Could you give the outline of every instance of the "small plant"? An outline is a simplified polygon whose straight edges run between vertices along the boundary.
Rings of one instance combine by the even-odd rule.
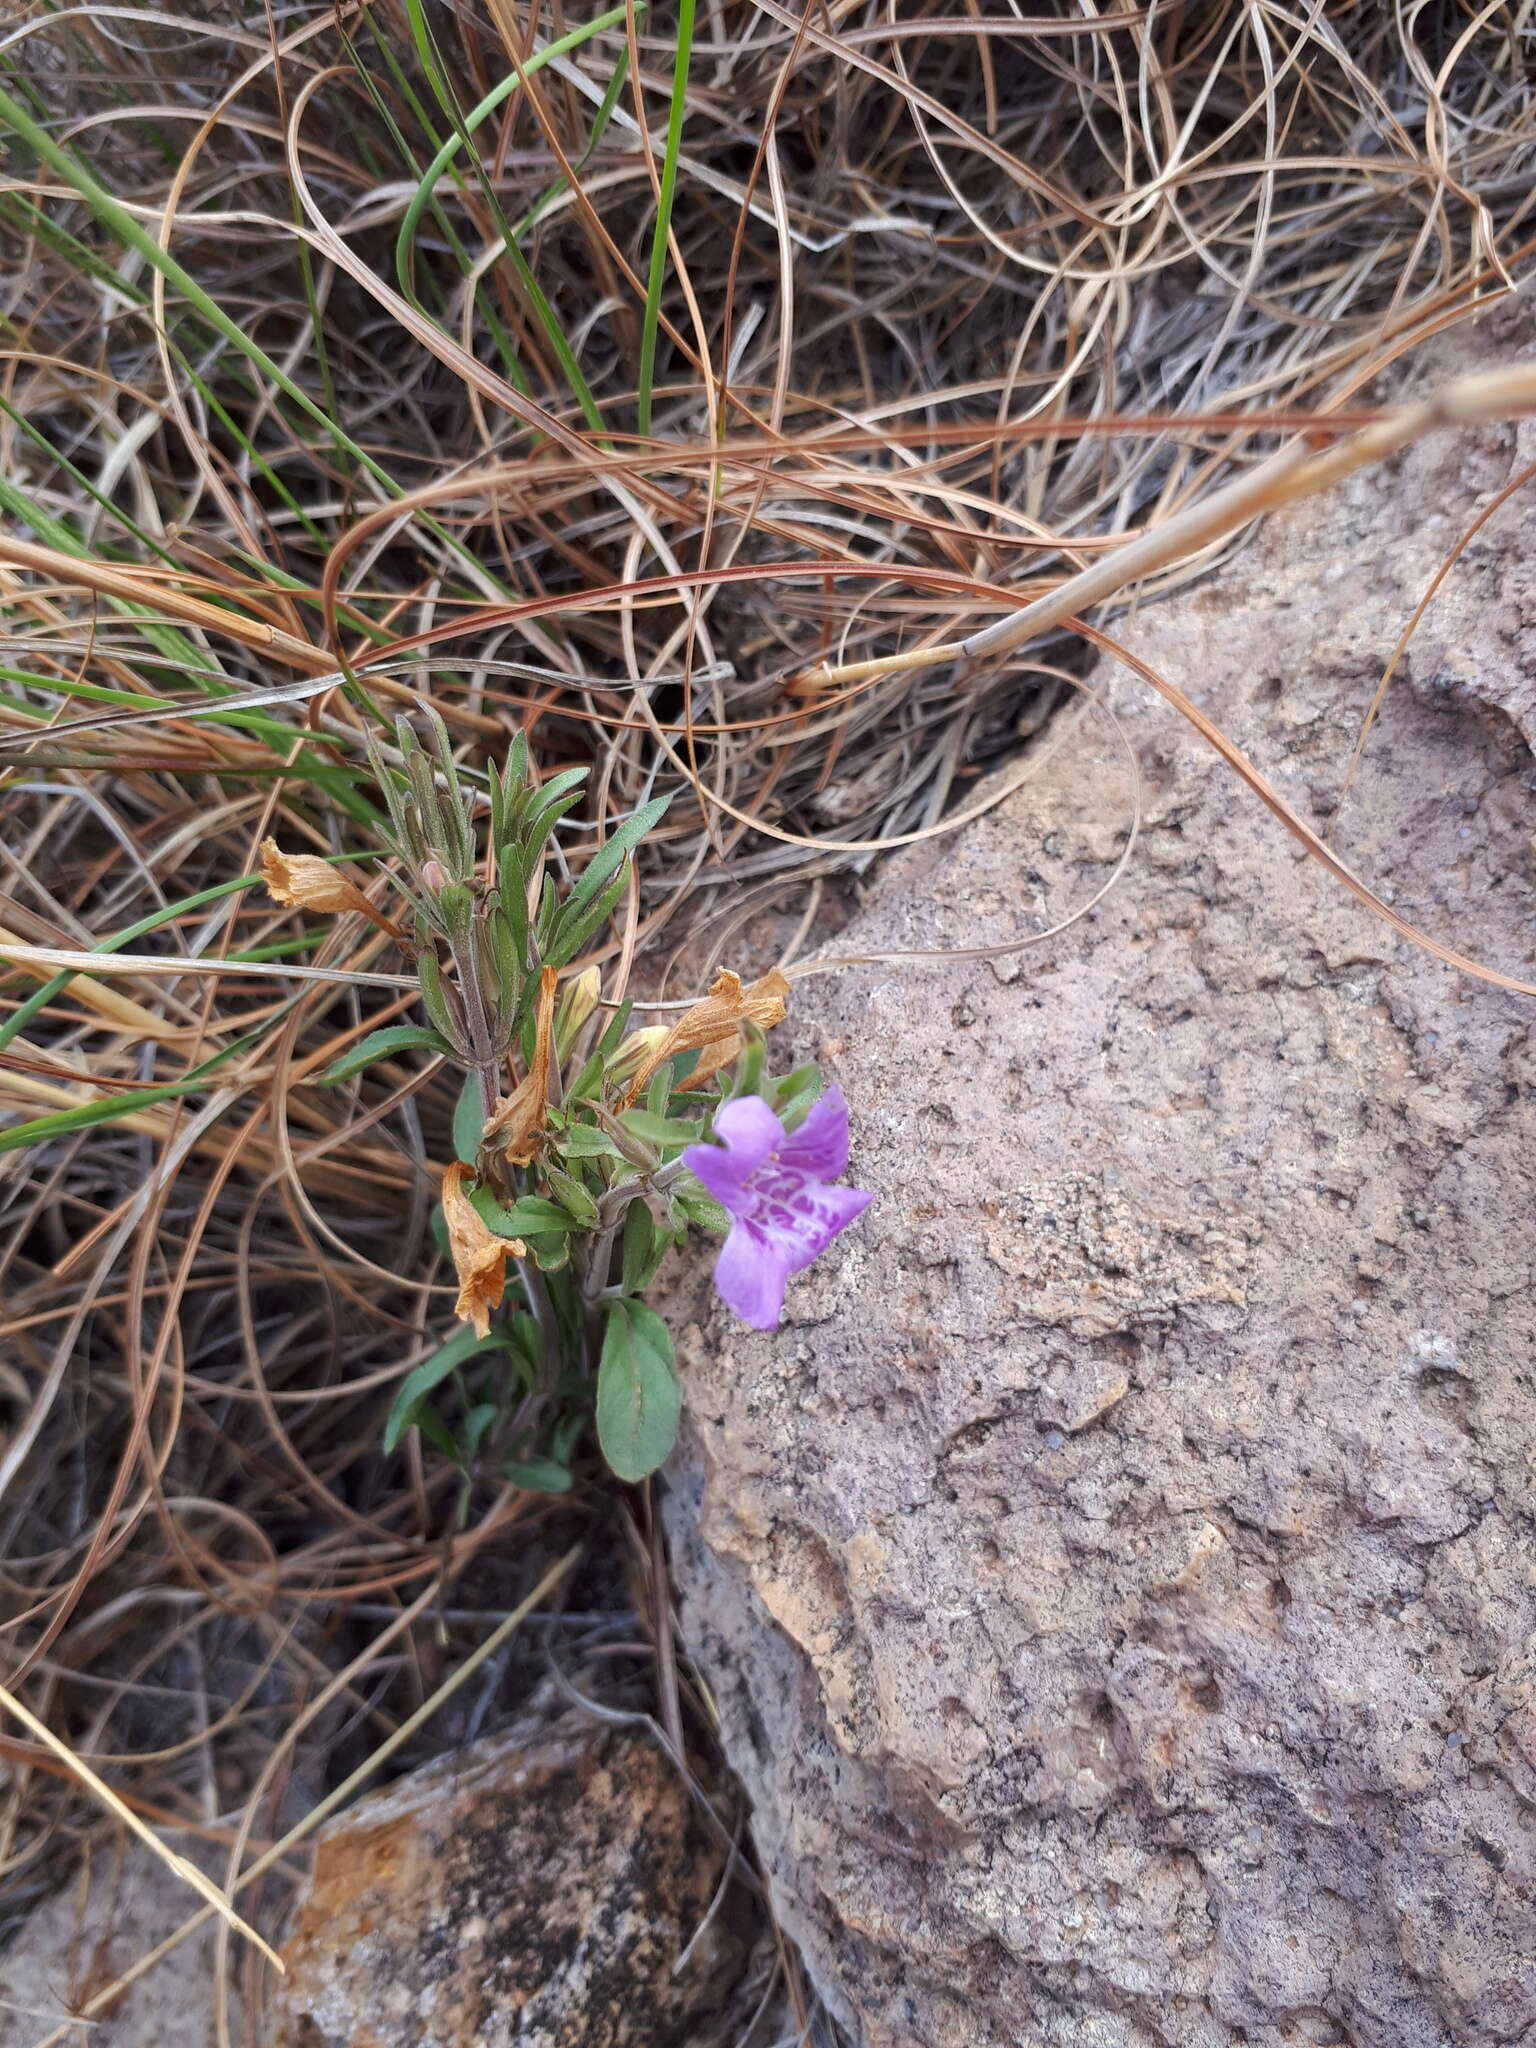
[[[768,1078],[765,1033],[784,1017],[789,983],[775,970],[747,987],[728,970],[669,1027],[630,1030],[630,1004],[605,1004],[597,967],[560,978],[607,923],[629,884],[629,861],[666,810],[665,798],[643,805],[592,853],[578,877],[562,887],[549,854],[556,825],[582,799],[583,768],[535,781],[521,733],[482,793],[466,785],[435,715],[430,748],[401,719],[392,761],[376,746],[371,761],[387,807],[391,879],[410,915],[397,924],[329,862],[263,846],[263,878],[278,901],[328,912],[359,912],[396,940],[413,960],[427,1023],[384,1026],[365,1037],[324,1076],[336,1084],[409,1049],[430,1049],[465,1071],[435,1225],[458,1277],[461,1330],[405,1379],[385,1427],[389,1451],[414,1427],[462,1471],[467,1489],[478,1475],[554,1492],[570,1486],[572,1459],[593,1418],[605,1460],[621,1480],[638,1481],[661,1465],[675,1441],[682,1398],[669,1330],[644,1297],[666,1255],[693,1225],[727,1235],[715,1269],[721,1299],[756,1328],[776,1326],[788,1277],[804,1269],[870,1202],[867,1193],[830,1184],[848,1165],[848,1110],[814,1065]]]

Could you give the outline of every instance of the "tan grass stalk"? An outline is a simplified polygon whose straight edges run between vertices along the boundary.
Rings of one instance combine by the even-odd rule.
[[[280,1973],[286,1969],[280,1957],[261,1936],[241,1918],[220,1889],[196,1865],[172,1851],[143,1819],[80,1757],[73,1752],[5,1686],[0,1683],[0,1704],[82,1781],[121,1824],[142,1840],[176,1877],[198,1892],[207,1902],[208,1911],[222,1917],[257,1948]]]
[[[1331,448],[1314,453],[1304,434],[1249,472],[1103,556],[1045,596],[964,638],[863,662],[812,668],[803,679],[806,689],[825,689],[960,659],[986,659],[1015,652],[1051,628],[1077,616],[1156,571],[1187,558],[1252,521],[1329,488],[1359,470],[1387,458],[1436,430],[1510,420],[1536,412],[1536,363],[1521,363],[1454,379],[1426,398],[1394,409]]]

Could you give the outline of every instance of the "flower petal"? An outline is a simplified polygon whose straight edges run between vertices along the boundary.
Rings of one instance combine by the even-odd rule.
[[[788,1269],[776,1248],[751,1226],[738,1222],[731,1230],[716,1261],[713,1280],[723,1303],[751,1327],[766,1330],[777,1326],[781,1314]]]
[[[841,1090],[834,1085],[829,1087],[809,1112],[803,1124],[786,1138],[778,1149],[778,1157],[783,1164],[825,1180],[835,1179],[847,1169],[849,1154],[849,1112]]]
[[[740,1217],[750,1213],[755,1199],[744,1184],[751,1170],[726,1148],[710,1144],[697,1144],[686,1147],[682,1154],[683,1164],[700,1182],[708,1193],[734,1215]]]
[[[728,1148],[744,1173],[750,1173],[760,1166],[783,1144],[785,1135],[781,1122],[761,1096],[747,1096],[734,1099],[722,1106],[715,1116],[713,1126],[714,1139]]]
[[[795,1196],[774,1202],[766,1219],[761,1205],[754,1222],[771,1245],[777,1247],[791,1274],[805,1270],[874,1200],[871,1192],[843,1186],[828,1186],[810,1179]]]

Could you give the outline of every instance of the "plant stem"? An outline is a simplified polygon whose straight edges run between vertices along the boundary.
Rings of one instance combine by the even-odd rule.
[[[472,957],[455,942],[451,947],[468,1036],[480,1090],[484,1121],[489,1122],[496,1112],[499,1089],[499,1062],[493,1046],[482,992]]]

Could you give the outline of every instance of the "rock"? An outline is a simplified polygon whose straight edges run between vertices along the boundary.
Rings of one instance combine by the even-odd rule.
[[[1536,1150],[1529,1136],[1536,1005],[1455,973],[1397,937],[1344,893],[1143,681],[1105,663],[1094,679],[1142,762],[1142,838],[1125,876],[1089,918],[1023,957],[940,968],[878,964],[803,984],[784,1057],[823,1056],[853,1105],[855,1182],[878,1191],[876,1207],[791,1293],[784,1330],[762,1338],[714,1311],[701,1273],[674,1302],[688,1413],[669,1509],[685,1631],[715,1691],[781,1913],[829,2002],[867,2048],[1268,2048],[1345,2040],[1359,2048],[1469,2048],[1536,2039]],[[1271,525],[1219,574],[1122,626],[1133,651],[1194,697],[1308,819],[1327,821],[1380,671],[1444,553],[1536,449],[1530,426],[1436,440]],[[1431,932],[1521,977],[1535,977],[1536,508],[1527,491],[1496,511],[1453,571],[1394,679],[1336,836],[1342,855]],[[1102,884],[1133,808],[1123,747],[1096,715],[1004,806],[952,838],[891,861],[838,953],[994,942],[1050,925]],[[1529,353],[1531,329],[1500,313],[1475,338],[1483,356]],[[1433,378],[1468,364],[1443,346]]]
[[[706,1921],[724,1864],[721,1842],[700,1821],[683,1778],[646,1734],[572,1713],[551,1726],[537,1718],[427,1768],[348,1810],[319,1837],[314,1873],[286,1951],[273,2048],[597,2048],[693,2048],[722,2002],[718,1967],[728,1943]]]
[[[105,1839],[95,1842],[89,1859],[56,1896],[35,1910],[0,1958],[0,2048],[32,2048],[201,1909],[201,1898],[146,1849]],[[106,2013],[68,2036],[94,2048],[215,2048],[219,2038],[214,2002],[226,1998],[230,2040],[242,2040],[241,2005],[234,1985],[239,1982],[242,1940],[232,1936],[222,1994],[218,1964],[218,1929],[209,1925],[181,1943],[117,1999]],[[198,1844],[180,1835],[171,1844],[180,1853],[196,1852]],[[224,1875],[211,1856],[204,1859],[211,1875]]]

